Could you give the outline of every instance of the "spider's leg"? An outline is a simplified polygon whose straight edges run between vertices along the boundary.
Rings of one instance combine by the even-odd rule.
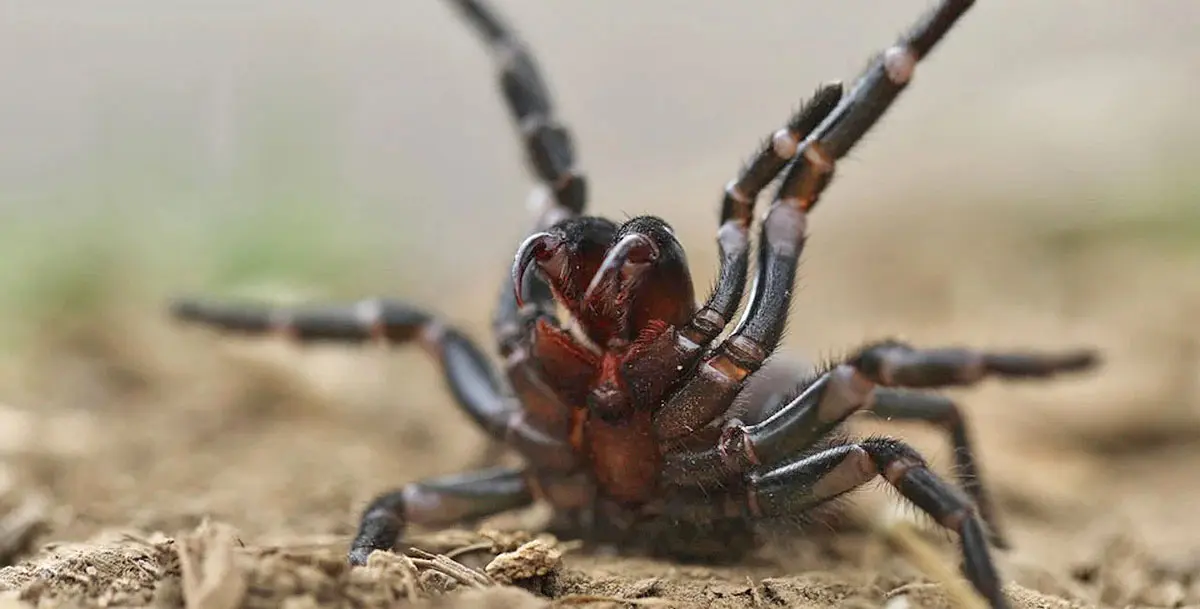
[[[717,281],[703,305],[681,326],[637,346],[638,353],[623,369],[626,384],[637,389],[639,402],[658,403],[668,389],[693,372],[698,360],[733,317],[742,300],[749,267],[749,233],[756,199],[764,188],[784,169],[795,153],[798,145],[833,109],[841,98],[842,86],[836,83],[823,86],[795,112],[786,125],[764,142],[754,156],[726,186],[721,207],[720,225],[717,235],[720,263]]]
[[[918,350],[901,343],[889,341],[867,346],[842,364],[804,384],[796,397],[761,421],[752,425],[729,420],[716,446],[670,450],[664,456],[663,479],[667,484],[688,486],[719,484],[733,475],[741,475],[757,466],[777,463],[809,449],[857,411],[877,409],[879,386],[936,387],[977,383],[989,375],[1007,378],[1043,377],[1089,368],[1096,360],[1092,353],[1084,351],[1053,353],[988,353],[958,349]],[[883,390],[883,408],[895,408],[895,392]]]
[[[750,303],[733,334],[718,349],[700,364],[695,376],[683,383],[656,416],[656,431],[667,440],[687,435],[711,422],[726,410],[748,375],[752,374],[777,347],[791,302],[797,265],[805,239],[807,215],[832,177],[836,160],[841,158],[881,116],[907,84],[918,60],[926,56],[971,4],[970,0],[943,0],[905,36],[873,62],[848,95],[842,97],[836,107],[802,143],[782,181],[762,227],[758,274],[752,287]]]
[[[460,407],[494,438],[506,440],[522,453],[544,457],[547,464],[572,462],[569,448],[565,443],[530,424],[517,402],[506,396],[487,359],[477,346],[462,332],[441,322],[433,315],[405,303],[381,299],[363,301],[351,306],[324,305],[295,308],[279,308],[247,303],[212,303],[183,299],[172,304],[171,313],[179,319],[233,333],[255,335],[277,334],[307,343],[317,342],[406,344],[415,341],[440,365],[446,382]]]
[[[689,359],[699,355],[731,320],[742,299],[749,266],[749,232],[756,200],[760,193],[786,166],[796,153],[798,146],[835,108],[844,93],[839,82],[820,87],[810,100],[803,104],[787,123],[762,144],[752,159],[743,167],[738,176],[726,186],[722,202],[718,239],[720,267],[716,284],[706,301],[687,326],[679,331],[676,348]],[[690,360],[683,367],[690,368]]]
[[[1051,353],[990,352],[964,348],[917,349],[905,343],[890,340],[870,344],[859,350],[848,362],[877,384],[890,387],[931,388],[974,385],[988,377],[1013,378],[1046,378],[1060,373],[1088,370],[1099,363],[1099,355],[1092,350],[1080,349]]]
[[[963,572],[993,608],[1004,608],[1010,605],[1003,593],[999,575],[988,547],[984,525],[970,499],[930,470],[921,456],[905,443],[889,438],[874,438],[860,443],[833,447],[790,463],[747,476],[746,511],[754,518],[786,517],[804,512],[847,493],[881,476],[905,498],[937,521],[941,526],[958,534],[964,555]]]
[[[407,484],[402,488],[379,495],[371,501],[362,514],[359,527],[349,552],[349,562],[354,565],[363,565],[374,550],[391,550],[409,524],[431,527],[447,526],[527,506],[533,502],[534,496],[524,471],[508,468],[496,468],[440,477]]]
[[[913,28],[892,46],[874,58],[850,91],[822,124],[801,144],[797,159],[786,174],[779,190],[779,197],[793,200],[806,211],[811,209],[832,179],[836,162],[847,154],[879,120],[909,83],[919,61],[925,59],[936,45],[973,4],[974,0],[941,0],[937,6],[922,17]]]
[[[797,265],[804,245],[808,212],[790,201],[777,199],[772,204],[761,227],[760,261],[750,300],[737,329],[717,348],[705,358],[665,401],[655,415],[656,437],[669,441],[689,435],[706,426],[728,409],[743,386],[748,376],[759,369],[767,358],[778,346],[792,298]]]
[[[559,221],[582,214],[587,202],[586,178],[577,168],[571,133],[557,118],[551,93],[533,56],[511,27],[484,0],[450,0],[484,40],[496,61],[500,87],[525,148],[527,166],[542,185],[533,194],[547,199],[532,232],[544,231]],[[579,385],[572,380],[588,372],[587,355],[566,338],[555,313],[554,297],[546,282],[535,273],[529,273],[520,287],[525,302],[519,305],[510,280],[503,283],[493,325],[509,380],[529,411],[539,418],[538,424],[552,433],[562,432],[568,410],[557,391],[558,385]],[[534,362],[536,352],[538,360],[566,371],[564,383],[547,384],[547,378],[555,376],[541,370]]]
[[[551,94],[532,55],[514,32],[484,0],[450,0],[461,12],[487,44],[496,61],[501,87],[514,121],[522,136],[530,170],[551,193],[554,204],[560,213],[575,215],[584,212],[587,197],[585,176],[577,170],[574,148],[569,130],[556,119]]]
[[[883,419],[916,420],[928,422],[941,427],[949,437],[954,453],[956,479],[974,501],[980,515],[988,526],[991,541],[996,547],[1009,548],[1009,544],[998,523],[996,513],[989,494],[981,478],[971,436],[960,408],[951,399],[938,395],[879,387],[875,389],[870,406],[865,412]]]

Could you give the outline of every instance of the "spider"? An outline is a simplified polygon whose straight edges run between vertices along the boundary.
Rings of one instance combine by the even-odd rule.
[[[921,349],[895,340],[876,341],[813,373],[764,364],[780,344],[807,230],[807,218],[834,175],[835,165],[876,123],[908,84],[916,68],[973,3],[968,0],[942,0],[894,45],[875,57],[847,94],[840,83],[823,85],[767,140],[724,190],[717,239],[721,267],[713,289],[698,307],[683,247],[666,221],[648,214],[619,223],[586,214],[587,181],[575,163],[571,133],[555,116],[551,97],[532,55],[510,27],[482,0],[448,0],[485,41],[497,63],[500,86],[524,145],[526,161],[543,202],[534,230],[519,245],[492,322],[505,375],[497,375],[484,352],[463,333],[415,305],[380,298],[349,305],[316,304],[286,310],[262,304],[176,300],[171,311],[177,319],[247,335],[281,333],[300,341],[417,343],[437,362],[459,407],[491,436],[522,455],[523,467],[497,467],[414,482],[377,496],[364,510],[347,559],[362,565],[373,551],[392,549],[408,525],[447,526],[544,501],[553,507],[552,528],[596,543],[684,558],[742,555],[759,544],[758,523],[800,518],[879,477],[960,539],[964,574],[993,607],[1007,606],[989,546],[1008,547],[979,472],[960,408],[946,397],[916,390],[972,385],[988,377],[1036,378],[1089,369],[1099,362],[1093,350],[993,353],[964,348]],[[960,489],[936,475],[914,448],[892,437],[853,439],[839,430],[857,412],[887,419],[927,421],[946,430],[952,443]],[[757,263],[745,311],[721,341],[742,302],[748,278],[755,199],[778,178],[778,188],[761,221]],[[788,393],[755,391],[782,381],[796,386]]]

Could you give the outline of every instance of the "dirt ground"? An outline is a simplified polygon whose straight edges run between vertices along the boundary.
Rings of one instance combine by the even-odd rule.
[[[302,350],[280,342],[234,341],[168,324],[151,297],[138,305],[114,306],[98,318],[47,327],[35,349],[3,364],[7,399],[0,416],[0,527],[2,607],[146,606],[191,608],[384,606],[409,599],[477,607],[607,606],[963,607],[957,592],[955,544],[877,488],[863,491],[853,514],[887,534],[862,530],[790,540],[741,565],[713,567],[581,554],[568,540],[533,539],[510,531],[535,530],[540,511],[504,515],[466,531],[414,531],[406,557],[377,555],[367,567],[350,570],[342,560],[358,511],[374,492],[421,476],[464,469],[497,457],[452,405],[432,367],[417,352],[326,348]],[[998,348],[1095,345],[1106,357],[1098,372],[1047,383],[1000,384],[959,391],[1015,549],[998,554],[1015,607],[1200,606],[1200,521],[1192,511],[1200,497],[1200,287],[1200,255],[1157,238],[1138,242],[1062,236],[1050,229],[1096,220],[1014,217],[957,210],[863,220],[832,214],[810,244],[787,350],[796,357],[819,358],[850,335],[901,334],[922,344],[968,344]],[[450,318],[483,339],[494,278],[443,302]],[[910,439],[943,465],[949,450],[929,428],[892,425],[887,430]],[[697,274],[705,274],[713,253],[703,229],[684,231]]]

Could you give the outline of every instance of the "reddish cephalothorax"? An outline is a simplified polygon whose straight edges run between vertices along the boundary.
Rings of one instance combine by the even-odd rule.
[[[766,361],[779,345],[791,302],[809,214],[833,178],[835,165],[873,126],[907,85],[917,65],[973,3],[968,0],[943,0],[900,40],[875,58],[847,95],[840,84],[825,85],[767,140],[724,191],[717,236],[720,264],[717,280],[703,302],[697,304],[684,250],[666,221],[648,215],[620,223],[584,214],[588,188],[576,164],[569,131],[555,118],[551,98],[531,55],[482,0],[450,0],[485,38],[497,59],[502,91],[512,111],[546,202],[532,234],[519,245],[492,324],[504,364],[501,376],[472,340],[418,307],[390,300],[365,301],[349,307],[317,306],[290,310],[183,300],[172,308],[178,318],[243,333],[280,332],[302,341],[418,343],[437,360],[458,405],[489,434],[522,455],[525,464],[428,479],[379,495],[366,507],[348,558],[363,565],[372,551],[390,550],[409,524],[441,527],[544,501],[553,506],[553,531],[595,543],[689,558],[729,558],[756,546],[755,523],[796,520],[872,480],[882,478],[962,541],[964,573],[995,608],[1007,606],[987,543],[1005,544],[980,476],[965,424],[957,404],[936,394],[904,390],[969,385],[988,377],[1027,378],[1088,369],[1097,363],[1091,351],[1003,354],[956,348],[920,350],[895,340],[872,343],[830,366],[814,371]],[[934,474],[914,448],[886,436],[855,441],[839,430],[853,414],[930,422],[950,435],[961,490]],[[766,187],[778,179],[778,188],[760,222],[754,278],[750,276],[750,237],[756,202]],[[748,304],[734,324],[749,279]]]

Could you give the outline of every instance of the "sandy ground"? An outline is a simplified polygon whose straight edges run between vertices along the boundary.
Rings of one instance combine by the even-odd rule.
[[[399,599],[437,597],[447,588],[462,606],[532,606],[612,602],[616,606],[674,601],[685,606],[871,607],[898,596],[910,606],[955,606],[932,568],[905,546],[866,531],[799,539],[765,552],[747,564],[718,568],[579,554],[569,542],[523,548],[545,572],[504,587],[497,582],[536,572],[512,556],[491,565],[486,576],[426,559],[379,558],[367,567],[350,571],[341,560],[358,511],[371,494],[408,479],[475,466],[497,456],[443,394],[437,376],[419,353],[327,348],[302,350],[283,343],[223,340],[205,332],[171,326],[148,305],[116,308],[99,320],[47,329],[39,349],[8,365],[11,384],[26,388],[3,409],[3,539],[11,566],[0,572],[7,606],[152,605],[216,608],[239,606],[379,606]],[[961,396],[1016,549],[999,556],[1017,607],[1176,606],[1200,603],[1200,526],[1192,511],[1200,491],[1194,480],[1200,460],[1200,334],[1193,323],[1200,301],[1195,280],[1200,261],[1194,250],[1104,241],[1069,250],[1046,249],[1045,221],[977,210],[969,217],[932,209],[923,223],[906,216],[879,222],[832,222],[814,237],[788,349],[800,357],[821,356],[810,348],[852,326],[866,337],[896,331],[922,344],[958,343],[1000,347],[1094,344],[1107,360],[1097,373],[1050,383],[985,386],[953,393]],[[483,523],[482,531],[416,532],[407,545],[453,556],[476,569],[523,540],[493,532],[531,527],[536,510]],[[887,492],[866,490],[854,511],[864,523],[904,522],[907,514]],[[948,449],[928,428],[891,426],[944,465]],[[487,308],[473,304],[448,308],[449,317],[484,338]],[[935,532],[918,536],[936,549],[932,567],[956,565],[952,539]],[[703,262],[713,249],[697,243],[691,257]]]

